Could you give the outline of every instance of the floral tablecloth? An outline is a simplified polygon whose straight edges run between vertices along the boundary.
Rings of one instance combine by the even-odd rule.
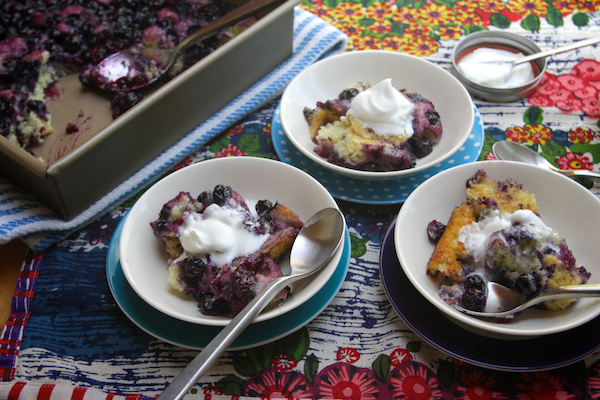
[[[583,359],[547,370],[498,370],[467,363],[459,356],[451,357],[411,331],[390,305],[381,283],[379,259],[387,231],[402,204],[364,204],[339,200],[349,228],[351,246],[350,265],[340,290],[330,304],[309,325],[275,342],[243,350],[227,352],[185,398],[214,399],[222,397],[374,399],[390,398],[535,399],[600,398],[600,356],[595,349]],[[0,399],[152,399],[187,365],[197,352],[152,337],[133,323],[116,304],[106,282],[106,260],[110,242],[117,226],[135,200],[131,200],[43,252],[30,252],[23,266],[13,300],[13,310],[0,342]],[[376,49],[407,52],[448,68],[453,45],[466,34],[483,29],[507,30],[526,36],[545,49],[600,35],[600,0],[487,0],[483,1],[401,0],[384,2],[336,0],[306,1],[301,6],[341,29],[350,37],[349,51]],[[497,104],[473,99],[485,126],[479,159],[492,159],[491,145],[498,140],[511,140],[533,147],[562,169],[600,170],[600,132],[598,100],[600,89],[600,51],[596,46],[549,58],[546,76],[535,94],[519,103]],[[183,161],[177,168],[214,157],[243,156],[277,158],[270,125],[277,105],[277,99],[236,124]],[[543,351],[560,353],[573,344],[556,342]],[[598,195],[599,187],[581,182]],[[16,329],[23,334],[16,339],[9,334]],[[582,334],[599,338],[598,332],[590,331]]]

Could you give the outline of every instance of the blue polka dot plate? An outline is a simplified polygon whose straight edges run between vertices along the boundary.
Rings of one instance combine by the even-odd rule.
[[[271,129],[273,142],[276,153],[280,160],[301,169],[315,178],[330,192],[333,197],[352,202],[368,204],[394,204],[404,202],[414,189],[426,180],[439,172],[454,166],[474,162],[478,159],[483,147],[484,137],[484,129],[482,120],[477,108],[473,105],[475,117],[472,130],[465,144],[453,155],[439,164],[414,175],[400,179],[385,181],[372,181],[350,178],[336,173],[323,167],[311,160],[298,150],[287,137],[282,127],[279,107],[278,105],[273,116]]]

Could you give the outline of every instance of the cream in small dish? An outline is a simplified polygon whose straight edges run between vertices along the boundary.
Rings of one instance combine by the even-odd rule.
[[[394,52],[373,50],[373,51],[349,52],[323,59],[304,70],[293,79],[283,93],[280,108],[280,116],[283,129],[287,137],[295,147],[312,161],[321,166],[346,177],[367,180],[388,180],[401,179],[417,173],[437,164],[454,154],[466,141],[472,129],[474,120],[474,107],[468,92],[452,75],[434,64],[414,56]],[[443,135],[433,147],[431,153],[417,160],[414,167],[400,170],[386,171],[368,171],[349,168],[334,164],[315,153],[316,144],[312,139],[304,112],[305,108],[314,109],[316,104],[331,99],[336,99],[341,92],[353,83],[376,85],[389,79],[392,87],[398,90],[405,89],[418,94],[433,104],[443,127]]]

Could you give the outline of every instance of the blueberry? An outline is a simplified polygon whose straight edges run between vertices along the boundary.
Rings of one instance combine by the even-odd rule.
[[[274,208],[274,206],[271,201],[267,200],[261,200],[257,202],[256,207],[256,211],[260,217],[267,213]]]
[[[216,185],[213,191],[213,202],[221,206],[225,204],[228,198],[232,197],[231,188],[223,185]]]
[[[535,278],[532,274],[528,274],[524,273],[519,276],[515,282],[513,288],[514,290],[527,296],[537,292],[539,289]]]
[[[204,191],[197,197],[197,201],[203,204],[204,207],[206,207],[211,204],[212,204],[213,201],[212,194],[210,191]]]
[[[485,293],[481,290],[472,287],[467,289],[466,289],[462,297],[462,306],[466,309],[474,311],[483,311],[486,305],[487,297]]]
[[[339,94],[338,99],[342,101],[345,100],[350,100],[356,96],[359,92],[358,90],[354,88],[350,88],[343,91]]]
[[[465,289],[472,288],[474,288],[481,291],[485,293],[486,288],[486,284],[481,276],[476,274],[472,274],[467,277],[464,285]]]
[[[442,223],[435,220],[432,220],[427,226],[427,233],[429,240],[435,244],[439,241],[443,234],[445,230],[446,226]]]

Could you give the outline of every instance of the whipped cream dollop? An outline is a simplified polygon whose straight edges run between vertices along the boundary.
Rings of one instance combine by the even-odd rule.
[[[528,229],[533,238],[546,242],[550,242],[554,237],[555,233],[552,228],[548,227],[535,213],[530,210],[519,210],[513,213],[506,213],[500,214],[498,210],[494,210],[487,216],[478,222],[473,223],[463,227],[459,232],[458,238],[465,246],[467,250],[473,257],[476,262],[484,260],[485,255],[485,251],[489,237],[493,234],[506,228],[517,225],[529,225]]]
[[[517,87],[531,81],[535,76],[531,64],[527,62],[522,64],[517,65],[511,70],[509,64],[500,61],[514,61],[524,57],[523,53],[515,53],[505,50],[481,47],[466,55],[458,62],[457,67],[461,74],[473,82],[479,84],[497,88],[508,88]]]
[[[413,116],[414,106],[412,102],[391,85],[391,79],[385,79],[355,96],[352,100],[350,108],[347,113],[352,115],[374,131],[377,135],[384,136],[404,136],[406,140],[414,134],[413,124]]]
[[[212,203],[201,214],[193,213],[188,216],[180,232],[180,241],[185,251],[202,258],[209,254],[217,266],[221,266],[230,263],[236,258],[254,253],[259,249],[268,237],[268,234],[259,235],[248,230],[248,215],[246,210],[227,208]]]

